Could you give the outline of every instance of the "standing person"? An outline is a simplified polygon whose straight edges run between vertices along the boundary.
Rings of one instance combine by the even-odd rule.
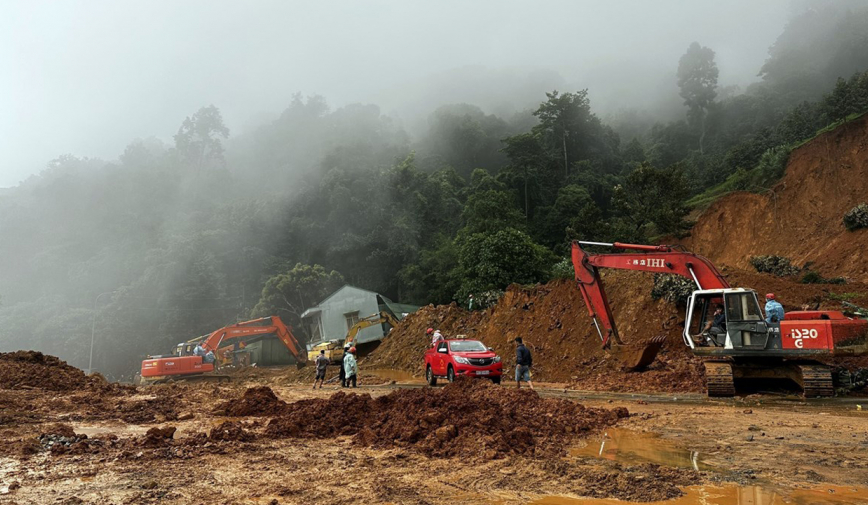
[[[433,333],[434,333],[434,329],[429,327],[426,331],[426,336],[427,338],[431,338]],[[432,341],[432,347],[433,345],[433,339]]]
[[[531,390],[534,390],[530,376],[530,368],[532,365],[532,356],[530,351],[524,346],[522,337],[516,337],[514,341],[517,343],[516,354],[516,368],[515,377],[518,389],[520,389],[520,384],[522,380],[528,383]]]
[[[325,355],[325,350],[321,350],[320,355],[316,358],[315,362],[316,368],[316,375],[313,387],[315,390],[317,381],[320,381],[320,390],[324,383],[327,367],[330,361]]]
[[[438,329],[434,331],[432,338],[432,342],[431,346],[434,347],[440,342],[444,340],[445,340],[439,329]]]
[[[473,303],[474,301],[473,296],[471,293],[469,296],[468,306],[468,310],[471,311],[473,310]]]
[[[351,347],[348,353],[344,356],[343,367],[345,369],[346,381],[346,387],[350,387],[351,382],[353,388],[357,388],[357,365],[355,357],[356,349],[355,347]]]
[[[775,323],[779,323],[785,319],[785,312],[783,306],[776,300],[776,296],[772,293],[768,293],[766,296],[765,313],[766,311],[766,322],[770,324]]]
[[[339,375],[339,379],[341,383],[341,387],[347,387],[345,368],[343,365],[343,361],[342,359],[342,363],[340,367]],[[348,354],[351,347],[350,343],[345,343],[344,348],[343,358],[344,360]]]

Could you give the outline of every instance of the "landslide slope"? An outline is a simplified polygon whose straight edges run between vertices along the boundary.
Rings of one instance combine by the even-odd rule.
[[[418,375],[424,374],[422,357],[430,342],[424,333],[427,327],[439,328],[448,337],[464,334],[482,341],[504,358],[504,371],[509,378],[514,368],[515,350],[514,338],[521,335],[534,355],[534,377],[540,380],[575,383],[582,388],[630,391],[701,391],[704,382],[700,372],[681,341],[682,317],[675,306],[650,297],[652,277],[639,272],[618,272],[603,273],[612,308],[625,340],[643,339],[664,334],[667,340],[659,359],[643,374],[622,371],[620,365],[603,351],[580,294],[573,281],[556,281],[528,288],[514,285],[509,287],[504,295],[494,307],[478,312],[468,312],[454,305],[424,307],[404,320],[362,364],[363,369],[388,368],[410,371]]]
[[[868,245],[868,228],[848,233],[842,222],[843,215],[857,204],[868,201],[868,114],[815,138],[792,152],[783,180],[765,194],[738,192],[720,198],[701,214],[684,245],[690,250],[707,257],[719,265],[724,264],[747,270],[751,268],[747,260],[754,255],[778,255],[787,257],[800,266],[811,261],[812,268],[827,277],[842,276],[852,281],[868,282],[868,264],[862,256]]]
[[[732,285],[752,288],[761,293],[775,292],[789,312],[806,305],[812,308],[840,309],[834,294],[846,293],[851,301],[868,307],[868,263],[862,257],[862,251],[868,249],[868,229],[848,233],[842,223],[842,215],[854,206],[868,200],[868,115],[826,133],[792,152],[784,179],[766,194],[733,193],[717,201],[701,215],[684,246],[716,262]],[[642,373],[623,371],[618,363],[603,352],[578,290],[572,281],[557,281],[530,288],[511,286],[494,307],[480,312],[467,312],[454,304],[447,306],[427,306],[408,316],[371,355],[362,361],[362,368],[393,368],[423,375],[422,358],[430,340],[424,335],[427,327],[439,328],[449,337],[461,334],[481,340],[503,357],[507,377],[514,367],[514,337],[521,335],[534,354],[535,379],[569,383],[578,388],[618,391],[703,391],[704,377],[700,361],[691,355],[680,337],[684,323],[683,310],[663,301],[651,299],[652,276],[641,272],[605,271],[602,275],[621,336],[628,342],[659,335],[666,335],[666,342],[656,362]],[[767,254],[786,256],[799,266],[808,263],[826,277],[847,276],[848,285],[808,285],[756,272],[748,263],[750,256]],[[868,364],[868,359],[857,358],[859,367]]]

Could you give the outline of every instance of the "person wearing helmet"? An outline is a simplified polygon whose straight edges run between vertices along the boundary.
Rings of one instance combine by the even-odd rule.
[[[350,347],[350,348],[344,357],[343,366],[346,379],[345,387],[349,387],[351,382],[353,388],[357,388],[357,365],[355,357],[356,351],[356,347]]]
[[[766,311],[766,322],[769,324],[778,323],[785,319],[785,312],[783,306],[776,300],[776,296],[772,293],[768,293],[766,296],[765,313]]]
[[[433,331],[431,347],[436,347],[438,343],[444,340],[446,340],[445,339],[438,328],[438,330]]]
[[[345,369],[342,363],[339,371],[339,379],[342,387],[347,387]],[[349,352],[349,349],[352,347],[350,343],[345,343],[343,350],[343,358],[345,358]]]
[[[426,336],[427,338],[431,338],[433,333],[434,333],[434,329],[429,327],[426,331]],[[433,346],[433,341],[432,344]]]

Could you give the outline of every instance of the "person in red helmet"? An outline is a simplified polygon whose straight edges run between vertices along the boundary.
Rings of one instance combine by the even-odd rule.
[[[776,299],[775,293],[767,293],[765,297],[766,297],[765,311],[766,315],[766,322],[769,324],[778,323],[785,319],[785,312],[783,307]]]
[[[344,356],[343,365],[346,377],[346,387],[350,387],[351,382],[353,388],[357,388],[357,365],[355,357],[356,351],[357,353],[356,347],[352,346]]]
[[[426,331],[426,338],[429,338],[429,340],[434,332],[434,329],[429,327]],[[433,343],[432,344],[433,346]]]

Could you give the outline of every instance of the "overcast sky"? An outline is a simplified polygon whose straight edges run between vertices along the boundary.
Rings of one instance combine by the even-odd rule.
[[[511,75],[547,71],[554,83],[559,75],[570,92],[588,86],[594,109],[648,105],[644,86],[673,80],[678,58],[694,40],[716,51],[721,84],[751,83],[791,13],[790,0],[752,0],[704,1],[695,0],[575,1],[367,1],[231,1],[149,0],[131,1],[1,0],[0,5],[0,187],[14,186],[62,153],[115,160],[132,138],[153,136],[169,141],[184,117],[206,104],[218,105],[234,135],[256,118],[280,113],[295,92],[324,95],[333,108],[357,101],[378,103],[386,113],[400,114],[433,100],[473,99],[491,92],[492,81],[449,82],[450,70],[468,67]]]

